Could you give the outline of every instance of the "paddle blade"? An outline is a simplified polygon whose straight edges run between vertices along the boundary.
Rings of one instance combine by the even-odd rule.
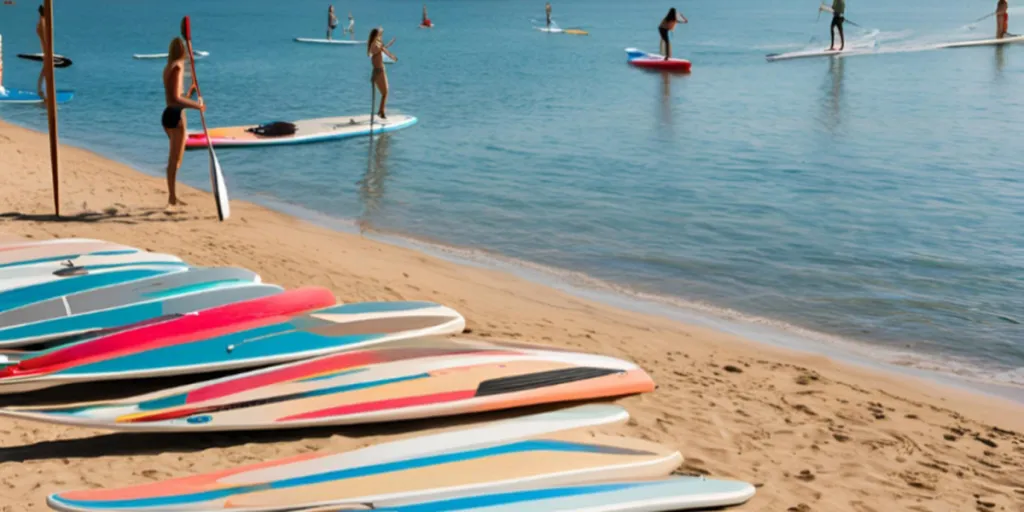
[[[215,197],[219,220],[224,221],[230,217],[230,210],[229,201],[226,184],[219,162],[211,143],[209,149],[211,180],[212,189]]]
[[[191,27],[190,20],[189,16],[184,16],[181,22],[181,28],[180,26],[182,36],[184,37],[186,41],[191,41]]]

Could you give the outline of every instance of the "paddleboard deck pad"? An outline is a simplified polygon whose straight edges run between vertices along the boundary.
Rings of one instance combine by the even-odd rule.
[[[243,147],[300,144],[342,139],[368,135],[372,132],[376,134],[394,131],[412,126],[418,122],[416,117],[392,113],[386,120],[373,115],[372,127],[370,115],[333,117],[294,121],[295,133],[287,135],[260,135],[253,132],[259,125],[213,128],[209,129],[209,135],[214,147]],[[205,148],[207,144],[206,136],[202,133],[189,134],[186,143],[186,148],[191,149]]]
[[[584,429],[625,420],[629,415],[617,406],[588,405],[416,437],[336,454],[308,454],[220,472],[119,489],[74,491],[50,495],[47,504],[58,510],[79,512],[109,510],[147,511],[169,509],[180,512],[228,510],[239,511],[292,510],[296,508],[348,504],[370,504],[370,509],[520,488],[663,477],[676,468],[682,459],[677,451],[647,441],[595,434]]]
[[[179,431],[248,430],[358,424],[454,415],[564,401],[584,400],[654,391],[654,381],[638,366],[615,358],[562,351],[518,343],[495,343],[463,339],[448,340],[428,338],[387,343],[337,354],[116,401],[49,407],[0,410],[0,414],[39,421],[125,431]]]

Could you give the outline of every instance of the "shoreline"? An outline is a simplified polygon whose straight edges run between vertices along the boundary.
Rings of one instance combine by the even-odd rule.
[[[342,301],[422,299],[448,304],[464,314],[474,335],[534,342],[623,357],[643,365],[660,385],[655,393],[621,400],[634,417],[626,428],[631,434],[678,447],[686,459],[682,471],[742,479],[762,485],[756,498],[738,510],[784,510],[804,504],[812,510],[884,510],[915,506],[967,511],[980,499],[1010,509],[1024,497],[1024,435],[1024,407],[1017,403],[885,370],[873,369],[743,338],[730,333],[645,312],[630,311],[528,280],[507,271],[474,267],[379,239],[330,229],[247,201],[232,201],[234,218],[218,224],[210,195],[183,184],[180,195],[190,206],[165,211],[163,180],[77,147],[61,146],[63,210],[67,219],[52,221],[46,134],[0,122],[0,201],[4,211],[21,213],[0,217],[0,234],[38,237],[97,237],[155,251],[176,253],[193,264],[245,266],[259,272],[266,281],[290,287],[315,284],[330,287]],[[281,440],[262,444],[254,455],[251,445],[204,444],[202,439],[162,441],[158,456],[130,453],[80,455],[96,432],[0,419],[0,461],[1,503],[25,504],[24,510],[44,510],[43,494],[90,485],[99,478],[107,485],[137,483],[151,467],[163,478],[236,465],[254,457],[265,459],[318,449],[335,449],[382,440],[386,437]]]
[[[321,227],[348,234],[363,236],[385,243],[415,250],[455,263],[502,271],[530,281],[615,307],[641,313],[652,313],[687,324],[701,325],[774,347],[833,358],[841,362],[873,370],[929,380],[942,385],[1024,404],[1024,386],[998,381],[994,369],[954,360],[942,355],[917,352],[905,352],[881,343],[846,338],[799,326],[784,320],[763,317],[682,297],[642,291],[581,272],[499,254],[480,248],[466,248],[418,237],[412,234],[370,228],[363,232],[357,218],[340,218],[283,201],[269,195],[249,194],[243,200]],[[106,155],[72,140],[61,144],[77,148],[126,166],[144,175],[159,178],[158,172],[153,174],[139,169],[139,164],[115,155]],[[0,123],[5,123],[38,133],[44,133],[30,126],[0,119]],[[179,184],[191,186],[181,180],[179,171]]]

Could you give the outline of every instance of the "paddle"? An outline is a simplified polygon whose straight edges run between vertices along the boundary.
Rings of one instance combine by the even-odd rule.
[[[226,188],[221,168],[210,137],[204,111],[200,110],[201,122],[206,139],[209,153],[212,190],[216,201],[219,221],[224,221],[229,217],[230,213]],[[196,74],[195,59],[191,39],[191,31],[190,18],[186,15],[181,21],[181,33],[186,43],[192,75],[196,88],[197,98],[202,98]]]

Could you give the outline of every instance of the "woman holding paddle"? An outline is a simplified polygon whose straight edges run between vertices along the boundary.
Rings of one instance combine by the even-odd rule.
[[[169,139],[169,152],[167,170],[167,179],[170,205],[186,204],[176,198],[176,174],[181,165],[186,145],[187,131],[186,119],[184,109],[191,108],[203,111],[205,106],[201,97],[197,100],[192,100],[191,96],[197,89],[194,77],[191,85],[186,94],[182,95],[185,62],[187,51],[185,43],[181,38],[177,37],[170,42],[167,63],[163,71],[163,79],[166,106],[162,115],[161,123]]]
[[[383,57],[385,54],[389,57],[396,63],[398,59],[387,49],[395,42],[394,38],[386,45],[382,43],[383,29],[379,27],[371,30],[368,38],[367,49],[368,55],[371,59],[373,69],[371,79],[372,83],[381,92],[381,98],[380,107],[377,115],[382,119],[386,119],[385,109],[389,88]]]
[[[687,17],[677,13],[676,8],[671,8],[663,19],[658,28],[664,55],[666,61],[670,59],[672,54],[671,42],[669,34],[676,26],[677,22],[688,23]]]

